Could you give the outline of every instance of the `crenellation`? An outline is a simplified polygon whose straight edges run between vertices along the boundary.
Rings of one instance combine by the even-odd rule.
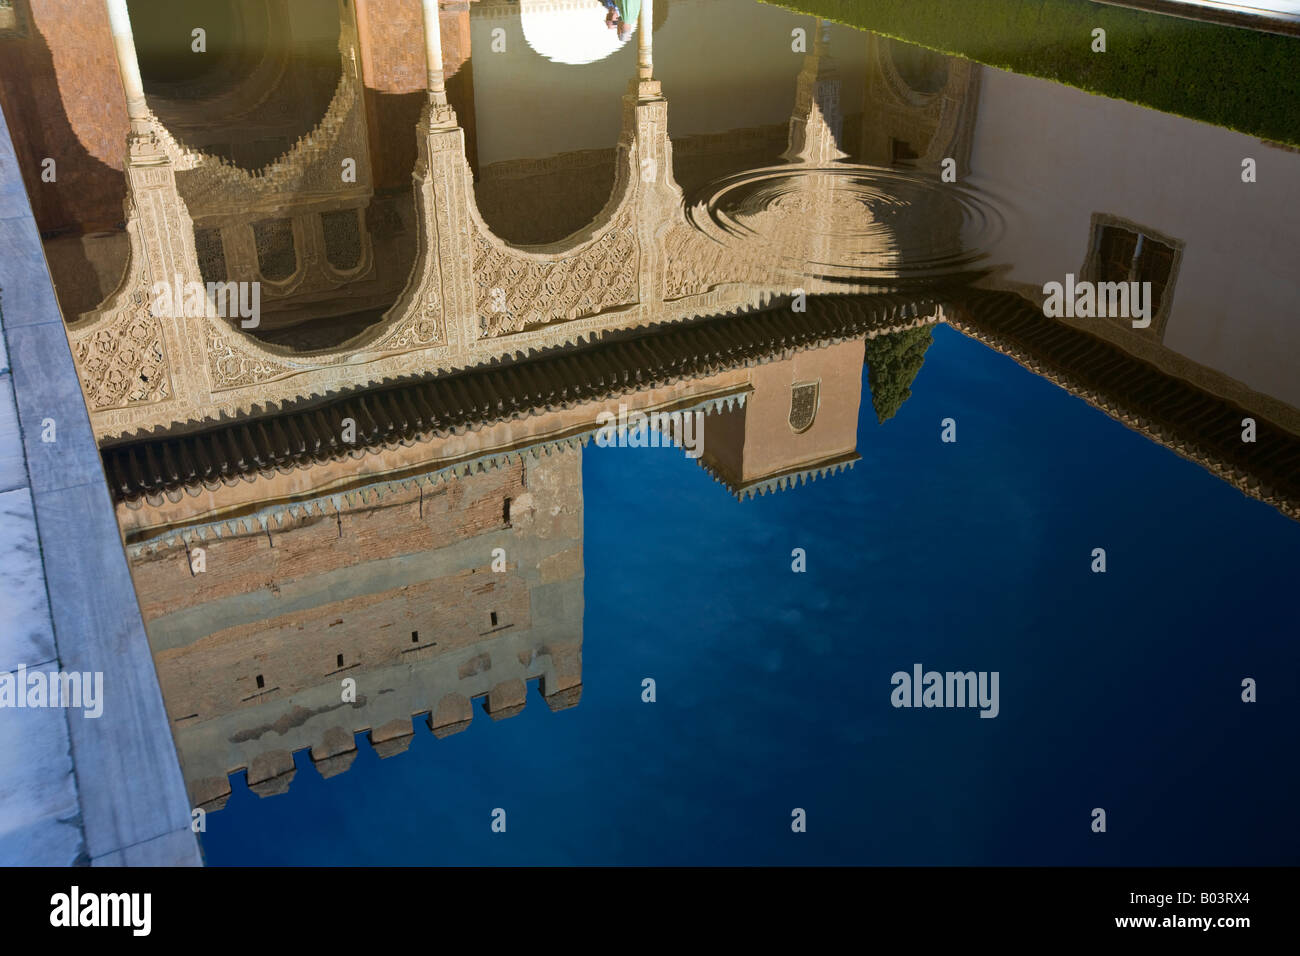
[[[250,790],[262,797],[279,795],[287,792],[296,772],[293,755],[291,751],[278,749],[260,752],[249,764],[247,770],[247,781]]]
[[[220,538],[177,528],[174,544],[130,552],[164,699],[194,802],[219,808],[228,794],[217,782],[247,767],[249,788],[262,795],[285,792],[293,779],[292,753],[305,750],[323,777],[338,775],[353,765],[360,732],[382,758],[406,751],[413,739],[413,718],[422,715],[437,738],[467,728],[476,698],[496,721],[515,714],[525,705],[527,681],[538,680],[554,705],[581,683],[581,452],[577,447],[468,474],[431,487],[417,481],[395,483],[383,493],[353,494],[346,509],[322,516],[309,500],[282,510],[283,522],[268,521],[266,533]],[[185,542],[203,541],[207,570],[192,574]],[[500,546],[509,554],[504,572],[492,571],[492,551]]]
[[[433,734],[440,739],[467,729],[472,720],[473,714],[472,701],[467,697],[458,693],[449,693],[440,700],[436,709],[430,713],[426,721],[427,725]]]
[[[495,721],[515,716],[524,709],[526,702],[526,686],[523,680],[515,677],[492,686],[485,703],[485,712]]]
[[[310,758],[319,773],[326,779],[344,772],[350,768],[358,752],[354,735],[341,726],[336,725],[327,729],[320,738],[310,749]]]
[[[480,740],[513,749],[551,717],[502,724],[528,706],[530,683],[553,714],[581,703],[585,614],[584,448],[591,442],[602,494],[651,454],[686,455],[740,503],[772,514],[770,570],[821,608],[826,546],[855,536],[850,479],[861,439],[885,469],[955,441],[957,418],[981,403],[950,401],[1028,382],[1008,362],[986,375],[941,323],[1028,369],[1240,489],[1300,519],[1300,412],[1290,406],[1287,360],[1294,336],[1259,316],[1277,315],[1296,293],[1251,197],[1295,196],[1274,148],[1182,127],[1201,163],[1181,164],[1166,136],[1182,121],[1160,116],[1130,123],[1106,98],[1038,93],[1053,88],[873,33],[843,32],[860,86],[844,87],[830,48],[831,21],[764,12],[770,57],[727,30],[730,0],[703,16],[690,0],[661,36],[690,92],[669,136],[669,100],[654,73],[654,0],[640,0],[635,74],[613,83],[620,59],[584,71],[588,84],[566,67],[629,39],[628,13],[601,11],[594,0],[482,0],[479,14],[509,28],[480,59],[476,131],[469,0],[234,0],[211,28],[217,56],[184,53],[183,31],[155,4],[134,0],[142,54],[138,58],[127,0],[106,0],[73,25],[71,0],[0,0],[0,104],[25,129],[9,172],[24,178],[59,299],[48,296],[39,254],[24,253],[20,277],[35,275],[45,307],[16,320],[71,347],[60,392],[101,454],[59,472],[64,493],[106,490],[94,483],[101,465],[121,535],[76,556],[84,568],[118,569],[125,553],[140,613],[66,582],[68,562],[45,564],[42,658],[106,659],[114,686],[128,685],[126,711],[106,710],[117,739],[57,715],[56,768],[77,812],[56,816],[94,862],[128,861],[151,843],[191,842],[182,783],[192,812],[229,806],[234,775],[261,798],[287,793],[308,759],[323,781],[407,752],[417,742],[420,761],[395,768],[428,782]],[[1067,269],[1159,300],[1168,314],[1185,250],[1177,321],[1145,323],[1044,307],[1031,278],[1071,249]],[[1032,126],[1115,127],[1133,134],[1088,142],[1147,142],[1202,197],[1233,187],[1235,257],[1223,255],[1223,203],[1189,204],[1151,183],[1123,149],[1061,150]],[[369,780],[300,787],[300,823],[325,819]],[[467,827],[504,832],[504,806],[527,829],[517,797],[486,795]],[[139,786],[125,803],[98,796],[125,768],[153,783],[145,815]],[[718,62],[684,64],[678,43],[696,27]],[[917,381],[948,388],[950,409],[917,402],[899,414]],[[639,707],[634,683],[614,687],[623,715],[671,716],[671,707]],[[808,509],[751,500],[819,481]],[[58,446],[27,457],[31,506],[51,510],[34,492]],[[65,522],[57,508],[33,552],[41,565]],[[588,734],[604,715],[579,711],[564,730]],[[1077,423],[1045,404],[1051,430],[1069,436]],[[440,739],[468,730],[479,706],[491,722],[443,746]],[[565,101],[583,104],[577,123],[558,123]],[[57,412],[60,441],[76,436],[65,407]],[[1174,475],[1167,497],[1180,502],[1192,486]],[[992,104],[1008,94],[1019,109],[1006,121]],[[87,105],[87,89],[110,93],[101,110]],[[642,679],[641,702],[655,703],[655,678]]]
[[[408,717],[395,719],[371,730],[368,736],[368,740],[380,758],[384,759],[405,752],[409,747],[414,735],[413,721]]]
[[[191,780],[188,785],[191,799],[196,808],[209,812],[223,809],[232,794],[232,790],[229,777],[224,776],[210,777]]]

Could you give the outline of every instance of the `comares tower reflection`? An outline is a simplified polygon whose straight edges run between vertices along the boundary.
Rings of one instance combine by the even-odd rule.
[[[125,128],[83,110],[82,143],[125,141],[125,269],[103,301],[93,279],[110,271],[84,242],[83,310],[69,315],[73,280],[60,284],[72,350],[112,491],[190,795],[196,807],[223,806],[235,771],[263,796],[286,790],[302,749],[327,776],[349,767],[362,731],[383,757],[406,749],[417,714],[440,736],[466,727],[476,698],[494,719],[518,713],[533,679],[553,710],[577,704],[582,690],[582,450],[611,401],[643,410],[706,412],[703,466],[738,499],[791,487],[855,464],[862,370],[872,342],[945,320],[1296,518],[1300,441],[1262,415],[1260,451],[1247,460],[1238,441],[1240,405],[1142,362],[1113,341],[1043,319],[1036,305],[1010,291],[916,292],[818,277],[821,265],[863,254],[809,224],[865,215],[822,171],[844,158],[846,134],[863,162],[906,161],[931,173],[948,157],[965,173],[980,90],[980,68],[954,60],[931,89],[908,86],[883,39],[867,37],[866,105],[847,134],[839,78],[822,24],[813,29],[794,84],[794,109],[777,145],[770,132],[668,140],[668,107],[653,69],[654,0],[643,0],[608,196],[594,217],[558,242],[505,241],[530,230],[510,177],[562,197],[578,155],[480,169],[476,191],[469,19],[506,19],[564,7],[564,1],[465,4],[387,0],[230,5],[246,34],[266,38],[265,57],[235,64],[241,82],[203,93],[231,115],[261,116],[269,90],[293,81],[294,58],[270,40],[311,20],[300,41],[337,56],[336,81],[316,124],[279,152],[283,131],[246,143],[221,143],[181,82],[168,95],[146,95],[126,0],[111,0],[63,38],[16,31],[58,61],[60,44],[93,29],[86,72],[125,103]],[[749,165],[747,154],[782,157],[791,198],[752,216],[746,233],[723,246],[695,226],[676,173],[690,165],[699,180]],[[256,330],[214,315],[155,314],[155,284],[261,282],[263,318]],[[37,214],[110,224],[101,196],[84,192]],[[878,269],[896,262],[907,238],[883,229],[869,257]],[[920,211],[896,228],[960,233],[961,222]],[[402,210],[375,192],[401,186],[413,163],[413,208]],[[353,702],[340,702],[339,683],[351,675],[362,688]],[[802,312],[791,308],[796,287],[808,297]]]

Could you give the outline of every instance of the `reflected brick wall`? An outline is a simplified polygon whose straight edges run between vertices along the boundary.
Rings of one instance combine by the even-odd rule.
[[[194,804],[217,810],[231,791],[227,776],[247,767],[249,785],[262,796],[285,792],[294,774],[294,752],[308,750],[325,777],[350,767],[357,734],[365,732],[383,758],[404,751],[414,734],[413,716],[428,713],[428,725],[438,737],[461,730],[471,721],[476,698],[495,720],[517,714],[526,704],[526,683],[536,679],[550,709],[571,708],[580,699],[583,598],[581,450],[573,448],[502,464],[496,469],[430,484],[412,481],[317,499],[326,508],[276,507],[263,528],[256,517],[219,539],[209,525],[204,537],[132,549],[131,566],[170,722]],[[196,547],[204,548],[204,571],[190,573]],[[355,681],[355,699],[345,701],[342,689],[346,678]],[[493,570],[497,548],[504,550],[504,571]]]
[[[375,190],[409,189],[416,156],[415,125],[426,96],[426,67],[424,50],[422,6],[420,0],[358,0],[356,14]],[[466,134],[467,156],[472,167],[476,167],[472,73],[470,58],[469,4],[465,2],[442,3],[440,23],[448,97]]]
[[[104,3],[85,0],[14,0],[17,30],[0,36],[0,106],[4,110],[39,230],[43,233],[112,231],[124,218],[125,181],[122,164],[129,124]],[[41,162],[47,157],[55,159],[57,176],[55,183],[41,182]]]

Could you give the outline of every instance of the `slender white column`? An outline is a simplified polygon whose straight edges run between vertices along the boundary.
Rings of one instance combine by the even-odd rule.
[[[147,132],[149,127],[149,115],[136,53],[126,0],[105,0],[120,74],[124,89],[127,109],[133,132],[140,133]]]
[[[447,105],[441,39],[438,0],[422,0],[427,71],[427,88],[430,102],[439,105]]]
[[[642,0],[639,16],[638,33],[638,79],[643,80],[653,79],[652,31],[653,23],[653,0]]]

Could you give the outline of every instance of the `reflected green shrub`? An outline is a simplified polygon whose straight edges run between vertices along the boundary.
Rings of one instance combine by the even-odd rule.
[[[910,387],[921,367],[932,340],[931,330],[928,325],[866,340],[865,360],[868,367],[868,380],[873,407],[881,424],[894,416],[911,394]]]

